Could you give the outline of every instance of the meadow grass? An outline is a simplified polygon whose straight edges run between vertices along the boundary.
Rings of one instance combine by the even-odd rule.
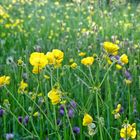
[[[126,125],[136,123],[136,128],[132,127],[132,131],[136,130],[137,134],[136,139],[140,139],[139,133],[140,127],[140,95],[139,97],[140,84],[140,7],[138,3],[126,3],[118,4],[117,2],[106,6],[106,2],[92,1],[86,1],[79,3],[68,1],[26,0],[0,0],[0,75],[10,76],[10,84],[6,85],[0,84],[0,139],[5,140],[11,134],[14,140],[21,140],[28,139],[43,140],[47,139],[52,140],[84,140],[88,139],[103,140],[117,140],[121,138],[120,131]],[[30,55],[34,52],[41,52],[45,54],[52,51],[54,49],[60,49],[64,54],[62,65],[56,69],[53,65],[48,65],[39,73],[35,75],[32,71],[32,66],[29,61]],[[121,64],[122,68],[118,70],[115,65],[121,62],[114,56],[107,53],[102,44],[107,41],[111,42],[119,46],[119,59],[122,54],[126,54],[128,57],[129,64]],[[58,104],[53,105],[47,94],[55,87],[61,94],[61,100]],[[88,67],[80,63],[83,58],[89,56],[94,57],[94,63]],[[83,119],[86,112],[93,118],[92,123],[83,127]],[[117,104],[121,104],[121,109],[115,114],[111,113],[116,110]],[[126,131],[126,139],[132,139],[131,133]],[[78,56],[81,52],[86,53],[85,56]],[[77,66],[73,67],[70,65],[75,62]],[[24,85],[19,84],[24,80]],[[95,125],[93,128],[90,124]],[[112,61],[111,65],[108,61]],[[47,75],[46,79],[43,75]],[[72,106],[72,103],[77,104]],[[119,114],[119,117],[114,116]]]

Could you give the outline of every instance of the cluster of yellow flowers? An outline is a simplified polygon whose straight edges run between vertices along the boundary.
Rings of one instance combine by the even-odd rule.
[[[10,77],[8,76],[4,76],[6,75],[0,77],[0,87],[6,85],[8,85],[10,82]]]
[[[38,52],[33,52],[30,56],[30,60],[29,58],[30,63],[33,67],[32,73],[33,72],[34,74],[38,74],[47,64],[54,65],[55,69],[56,67],[60,67],[63,60],[64,54],[63,52],[57,49],[53,49],[53,51],[51,52],[49,52],[46,54]]]
[[[136,137],[136,125],[134,122],[131,126],[129,123],[125,123],[124,125],[123,123],[123,127],[120,131],[120,134],[121,138],[126,139],[127,139],[127,140],[131,138],[131,139],[135,139]]]
[[[128,57],[126,54],[122,54],[120,57],[118,54],[119,46],[116,44],[109,42],[104,42],[103,45],[104,48],[108,54],[107,58],[107,62],[110,64],[112,64],[112,59],[115,59],[117,61],[116,66],[117,69],[120,70],[121,70],[123,65],[127,64],[129,62]]]

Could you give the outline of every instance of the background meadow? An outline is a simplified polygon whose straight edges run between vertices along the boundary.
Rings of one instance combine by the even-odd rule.
[[[135,139],[140,140],[140,98],[139,94],[140,88],[140,6],[139,1],[112,1],[107,4],[107,1],[86,0],[82,1],[78,0],[71,1],[35,0],[0,0],[0,77],[5,75],[10,77],[10,83],[2,83],[2,79],[0,79],[0,140],[8,139],[21,140],[86,140],[122,140]],[[41,52],[45,54],[54,50],[59,48],[64,54],[59,66],[51,65],[47,64],[41,71],[36,74],[32,72],[33,68],[30,60],[32,52]],[[118,54],[119,58],[113,55],[108,53],[104,46],[104,42],[111,42],[119,46]],[[54,105],[47,94],[55,88],[61,95],[61,101]],[[120,135],[120,131],[128,124],[132,125],[130,133],[126,128],[125,138]],[[125,53],[128,57],[128,64],[120,64],[120,56]],[[90,64],[83,64],[81,60],[87,57],[91,57],[95,60]],[[85,114],[89,114],[86,121],[87,125],[83,126],[84,119]],[[136,137],[131,137],[134,130],[136,133]],[[134,122],[136,126],[132,126]],[[118,104],[122,105],[119,108]],[[118,63],[121,67],[117,65]]]

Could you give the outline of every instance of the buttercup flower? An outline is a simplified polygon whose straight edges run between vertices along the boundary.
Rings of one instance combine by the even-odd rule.
[[[59,90],[60,89],[54,88],[50,91],[49,90],[48,97],[51,101],[53,105],[55,105],[59,103],[60,103],[61,99],[61,91]]]
[[[128,62],[128,56],[125,54],[123,54],[120,58],[120,59],[123,64],[127,64]]]
[[[44,53],[34,52],[30,55],[30,56],[29,60],[31,65],[34,66],[33,70],[33,74],[34,73],[36,74],[40,72],[42,68],[43,68],[48,64],[48,60],[46,55]]]
[[[126,138],[129,139],[129,138],[134,139],[136,138],[136,133],[137,135],[136,130],[136,124],[134,123],[131,125],[127,123],[128,124],[124,124],[122,129],[120,130],[120,134],[121,138],[126,139]]]
[[[104,42],[103,45],[104,49],[108,52],[107,53],[114,55],[117,55],[118,54],[119,46],[110,42]]]
[[[87,54],[85,52],[81,52],[80,51],[79,56],[83,57]]]
[[[73,62],[75,63],[73,63],[69,66],[73,69],[75,69],[77,67],[77,63]]]
[[[93,122],[93,118],[88,114],[87,113],[84,115],[83,122],[83,126],[86,126],[92,123]]]
[[[47,55],[48,63],[50,64],[54,64],[55,62],[55,58],[53,53],[51,52],[47,52],[46,57]]]
[[[87,66],[89,66],[93,64],[94,60],[94,58],[92,57],[85,57],[87,58],[83,58],[81,61],[81,63]]]
[[[116,109],[113,110],[112,114],[114,115],[115,119],[121,118],[120,117],[121,105],[122,104],[118,104],[116,108]]]
[[[22,80],[20,83],[20,85],[18,89],[18,93],[20,93],[27,92],[25,91],[28,86],[28,83],[27,83]]]
[[[10,82],[10,77],[8,76],[4,76],[6,75],[0,77],[0,87],[6,85],[8,85]]]

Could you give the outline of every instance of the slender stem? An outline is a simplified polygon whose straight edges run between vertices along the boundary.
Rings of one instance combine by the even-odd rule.
[[[99,124],[99,128],[100,136],[100,140],[103,140],[102,132],[102,128],[100,127],[102,127],[99,120],[100,115],[99,110],[99,108],[98,95],[96,91],[96,103],[97,115],[98,120]]]
[[[64,109],[66,113],[66,115],[70,128],[72,134],[73,140],[76,140],[75,137],[71,124],[68,114],[66,107],[65,105],[64,108]]]
[[[99,87],[100,88],[105,80],[110,70],[115,63],[114,61],[110,66],[105,74],[103,79],[100,84]]]

